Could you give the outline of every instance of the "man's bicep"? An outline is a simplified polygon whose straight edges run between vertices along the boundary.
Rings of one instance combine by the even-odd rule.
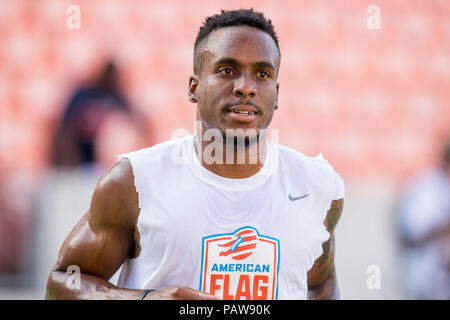
[[[59,257],[54,270],[64,271],[69,265],[77,265],[82,273],[98,276],[106,280],[112,276],[130,254],[135,245],[133,240],[136,227],[137,212],[137,200],[131,168],[129,162],[121,161],[110,169],[98,183],[92,197],[90,209],[77,224],[66,239],[60,251]]]
[[[309,288],[319,285],[328,279],[332,276],[335,270],[334,259],[334,235],[331,235],[330,239],[322,245],[323,251],[322,255],[318,258],[317,258],[312,267],[308,272],[308,278],[307,276],[308,284]]]
[[[81,273],[93,275],[100,277],[107,280],[118,270],[129,253],[132,242],[130,237],[127,233],[109,228],[102,229],[97,227],[94,231],[89,222],[90,216],[89,211],[77,224],[65,240],[59,253],[59,257],[53,271],[66,271],[69,266],[74,265],[78,267]]]

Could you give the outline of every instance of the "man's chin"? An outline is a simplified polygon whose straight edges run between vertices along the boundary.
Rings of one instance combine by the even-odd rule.
[[[222,130],[222,136],[223,140],[226,144],[230,146],[232,145],[236,148],[249,147],[255,145],[259,141],[260,137],[260,129],[244,129],[241,128],[237,129],[226,129],[224,133]]]

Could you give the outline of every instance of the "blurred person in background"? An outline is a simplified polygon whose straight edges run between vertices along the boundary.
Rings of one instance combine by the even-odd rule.
[[[20,222],[14,219],[14,213],[8,207],[5,195],[6,195],[6,189],[4,186],[4,177],[0,169],[0,274],[13,274],[17,272],[19,268],[19,255],[21,251],[17,246],[18,242],[21,238],[21,230],[16,230],[20,228]],[[17,239],[13,236],[16,235]]]
[[[398,203],[397,214],[398,227],[403,253],[403,283],[410,299],[450,299],[450,138],[445,143],[443,155],[439,165],[420,174],[408,183]]]
[[[31,177],[27,173],[19,172],[10,172],[3,170],[0,165],[0,286],[27,284],[27,271],[30,267],[30,252],[29,247],[33,240],[32,227],[33,219],[29,200],[32,196],[34,188]]]
[[[130,108],[118,85],[118,72],[114,63],[109,60],[104,66],[97,80],[93,85],[76,90],[76,91],[66,107],[59,127],[56,134],[52,151],[52,159],[53,165],[68,167],[94,163],[96,160],[96,140],[99,132],[102,126],[109,115],[114,112],[120,112],[126,115],[137,125],[137,129],[142,132],[146,130],[142,118],[137,115],[135,110]]]

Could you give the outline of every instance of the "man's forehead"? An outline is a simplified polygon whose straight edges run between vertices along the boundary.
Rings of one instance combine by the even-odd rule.
[[[219,29],[214,31],[208,36],[200,54],[202,62],[213,62],[225,57],[238,60],[246,58],[270,62],[277,66],[279,59],[279,52],[275,42],[269,34],[259,29],[247,26],[234,26]]]

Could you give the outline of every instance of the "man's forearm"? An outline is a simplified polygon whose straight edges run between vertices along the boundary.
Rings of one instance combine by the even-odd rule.
[[[46,299],[65,300],[134,300],[138,299],[143,290],[134,290],[117,287],[105,280],[95,276],[83,274],[80,275],[80,288],[72,288],[68,285],[69,275],[63,271],[53,271],[48,279],[47,286]]]
[[[317,285],[313,287],[308,289],[308,300],[336,300],[340,299],[340,296],[337,281],[336,275],[334,272],[331,277],[322,283]]]

